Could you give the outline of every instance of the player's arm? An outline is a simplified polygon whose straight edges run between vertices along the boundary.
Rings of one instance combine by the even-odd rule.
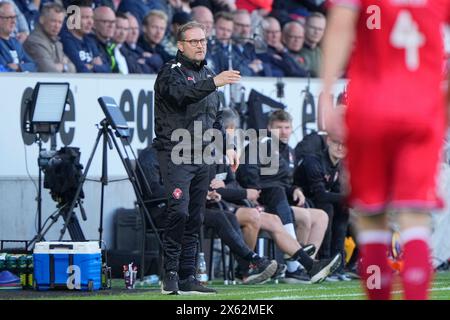
[[[319,105],[321,109],[319,113],[324,116],[322,121],[318,124],[323,127],[320,129],[330,132],[339,120],[338,115],[333,112],[332,93],[334,83],[339,74],[341,74],[345,67],[353,46],[356,30],[356,26],[359,14],[358,8],[346,5],[338,5],[333,6],[329,14],[329,19],[323,45],[323,61],[322,68],[323,90],[320,99]]]

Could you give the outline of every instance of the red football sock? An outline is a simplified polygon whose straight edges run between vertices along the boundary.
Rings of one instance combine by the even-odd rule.
[[[359,270],[361,277],[362,284],[370,300],[389,300],[391,296],[391,291],[393,274],[388,264],[387,256],[388,248],[388,244],[391,238],[391,233],[384,230],[373,230],[371,231],[364,231],[359,234],[358,239],[358,244],[359,248],[361,265],[359,266]]]
[[[429,230],[424,227],[415,227],[417,228],[406,229],[401,235],[403,246],[403,256],[404,266],[401,275],[404,292],[404,298],[408,300],[425,300],[429,298],[428,290],[431,284],[433,270],[431,262],[429,246]]]

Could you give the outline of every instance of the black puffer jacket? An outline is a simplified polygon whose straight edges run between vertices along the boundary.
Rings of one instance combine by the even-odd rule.
[[[154,88],[155,94],[155,131],[156,137],[154,141],[154,145],[157,150],[163,150],[170,151],[178,142],[171,142],[172,131],[182,128],[189,130],[192,139],[194,137],[194,121],[200,121],[202,125],[202,134],[207,130],[213,128],[221,130],[221,118],[219,110],[220,104],[219,96],[212,78],[216,75],[206,66],[206,61],[202,61],[201,65],[191,61],[179,52],[178,52],[175,60],[170,61],[163,66],[157,77]],[[202,142],[201,147],[208,145],[208,142]]]

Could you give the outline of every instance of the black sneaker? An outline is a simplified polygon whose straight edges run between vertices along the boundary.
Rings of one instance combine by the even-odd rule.
[[[296,271],[292,272],[287,271],[285,275],[285,277],[282,281],[285,283],[292,284],[310,284],[311,282],[311,278],[308,274],[305,269],[301,269],[299,267]]]
[[[287,265],[285,264],[277,263],[277,268],[274,274],[272,275],[271,279],[281,279],[285,277],[287,269]]]
[[[337,253],[333,258],[329,259],[325,259],[318,261],[314,261],[312,268],[308,273],[310,275],[311,279],[311,283],[319,283],[326,279],[328,275],[329,275],[335,271],[340,266],[341,262],[341,254]]]
[[[174,295],[178,294],[179,287],[178,286],[178,282],[179,280],[177,272],[173,271],[168,271],[164,276],[161,286],[161,293],[167,295]]]
[[[191,275],[191,276],[184,280],[180,280],[178,284],[179,286],[179,295],[198,294],[202,295],[209,294],[215,294],[218,292],[214,289],[206,287],[199,282],[195,277]]]
[[[265,258],[260,258],[255,264],[251,264],[247,276],[243,280],[243,284],[254,284],[263,282],[268,279],[276,272],[277,268],[277,264],[276,260],[269,260]]]
[[[316,251],[316,246],[315,248],[314,244],[307,244],[309,245],[302,246],[303,251],[311,257],[312,256],[313,256]]]

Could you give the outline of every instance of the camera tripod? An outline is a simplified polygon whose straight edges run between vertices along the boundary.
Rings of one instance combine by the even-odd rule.
[[[68,229],[71,239],[74,241],[86,241],[84,234],[80,225],[78,219],[73,210],[69,212],[69,201],[64,204],[59,204],[57,210],[49,216],[44,224],[37,234],[29,243],[27,249],[31,248],[37,242],[42,241],[47,233],[51,228],[58,220],[60,216],[63,217],[64,221],[68,223],[64,225]],[[78,199],[75,206],[79,206],[83,220],[86,221],[87,219],[84,208],[83,208],[81,199]],[[46,228],[45,226],[48,221],[52,221]]]
[[[78,198],[89,171],[93,159],[101,139],[103,142],[102,167],[102,174],[101,181],[102,185],[101,189],[99,233],[99,246],[101,247],[103,228],[104,198],[104,187],[108,184],[107,167],[107,147],[111,149],[115,148],[127,173],[128,178],[132,185],[136,198],[136,206],[140,212],[143,225],[142,253],[141,264],[141,277],[143,279],[145,251],[145,239],[146,221],[149,221],[150,225],[153,230],[161,248],[163,248],[161,240],[158,231],[146,206],[145,206],[143,194],[144,191],[151,193],[150,187],[144,175],[145,189],[140,185],[135,171],[132,167],[128,148],[136,161],[136,169],[143,173],[143,171],[131,146],[128,140],[129,134],[128,128],[118,127],[115,128],[115,135],[112,130],[113,125],[106,117],[98,126],[98,134],[83,175],[80,180],[80,183],[76,191],[74,199],[71,204],[68,211],[71,212],[77,203],[76,199]],[[69,221],[70,217],[66,215],[66,219],[59,240],[63,237]],[[115,136],[119,138],[121,142],[122,148],[120,148]]]

